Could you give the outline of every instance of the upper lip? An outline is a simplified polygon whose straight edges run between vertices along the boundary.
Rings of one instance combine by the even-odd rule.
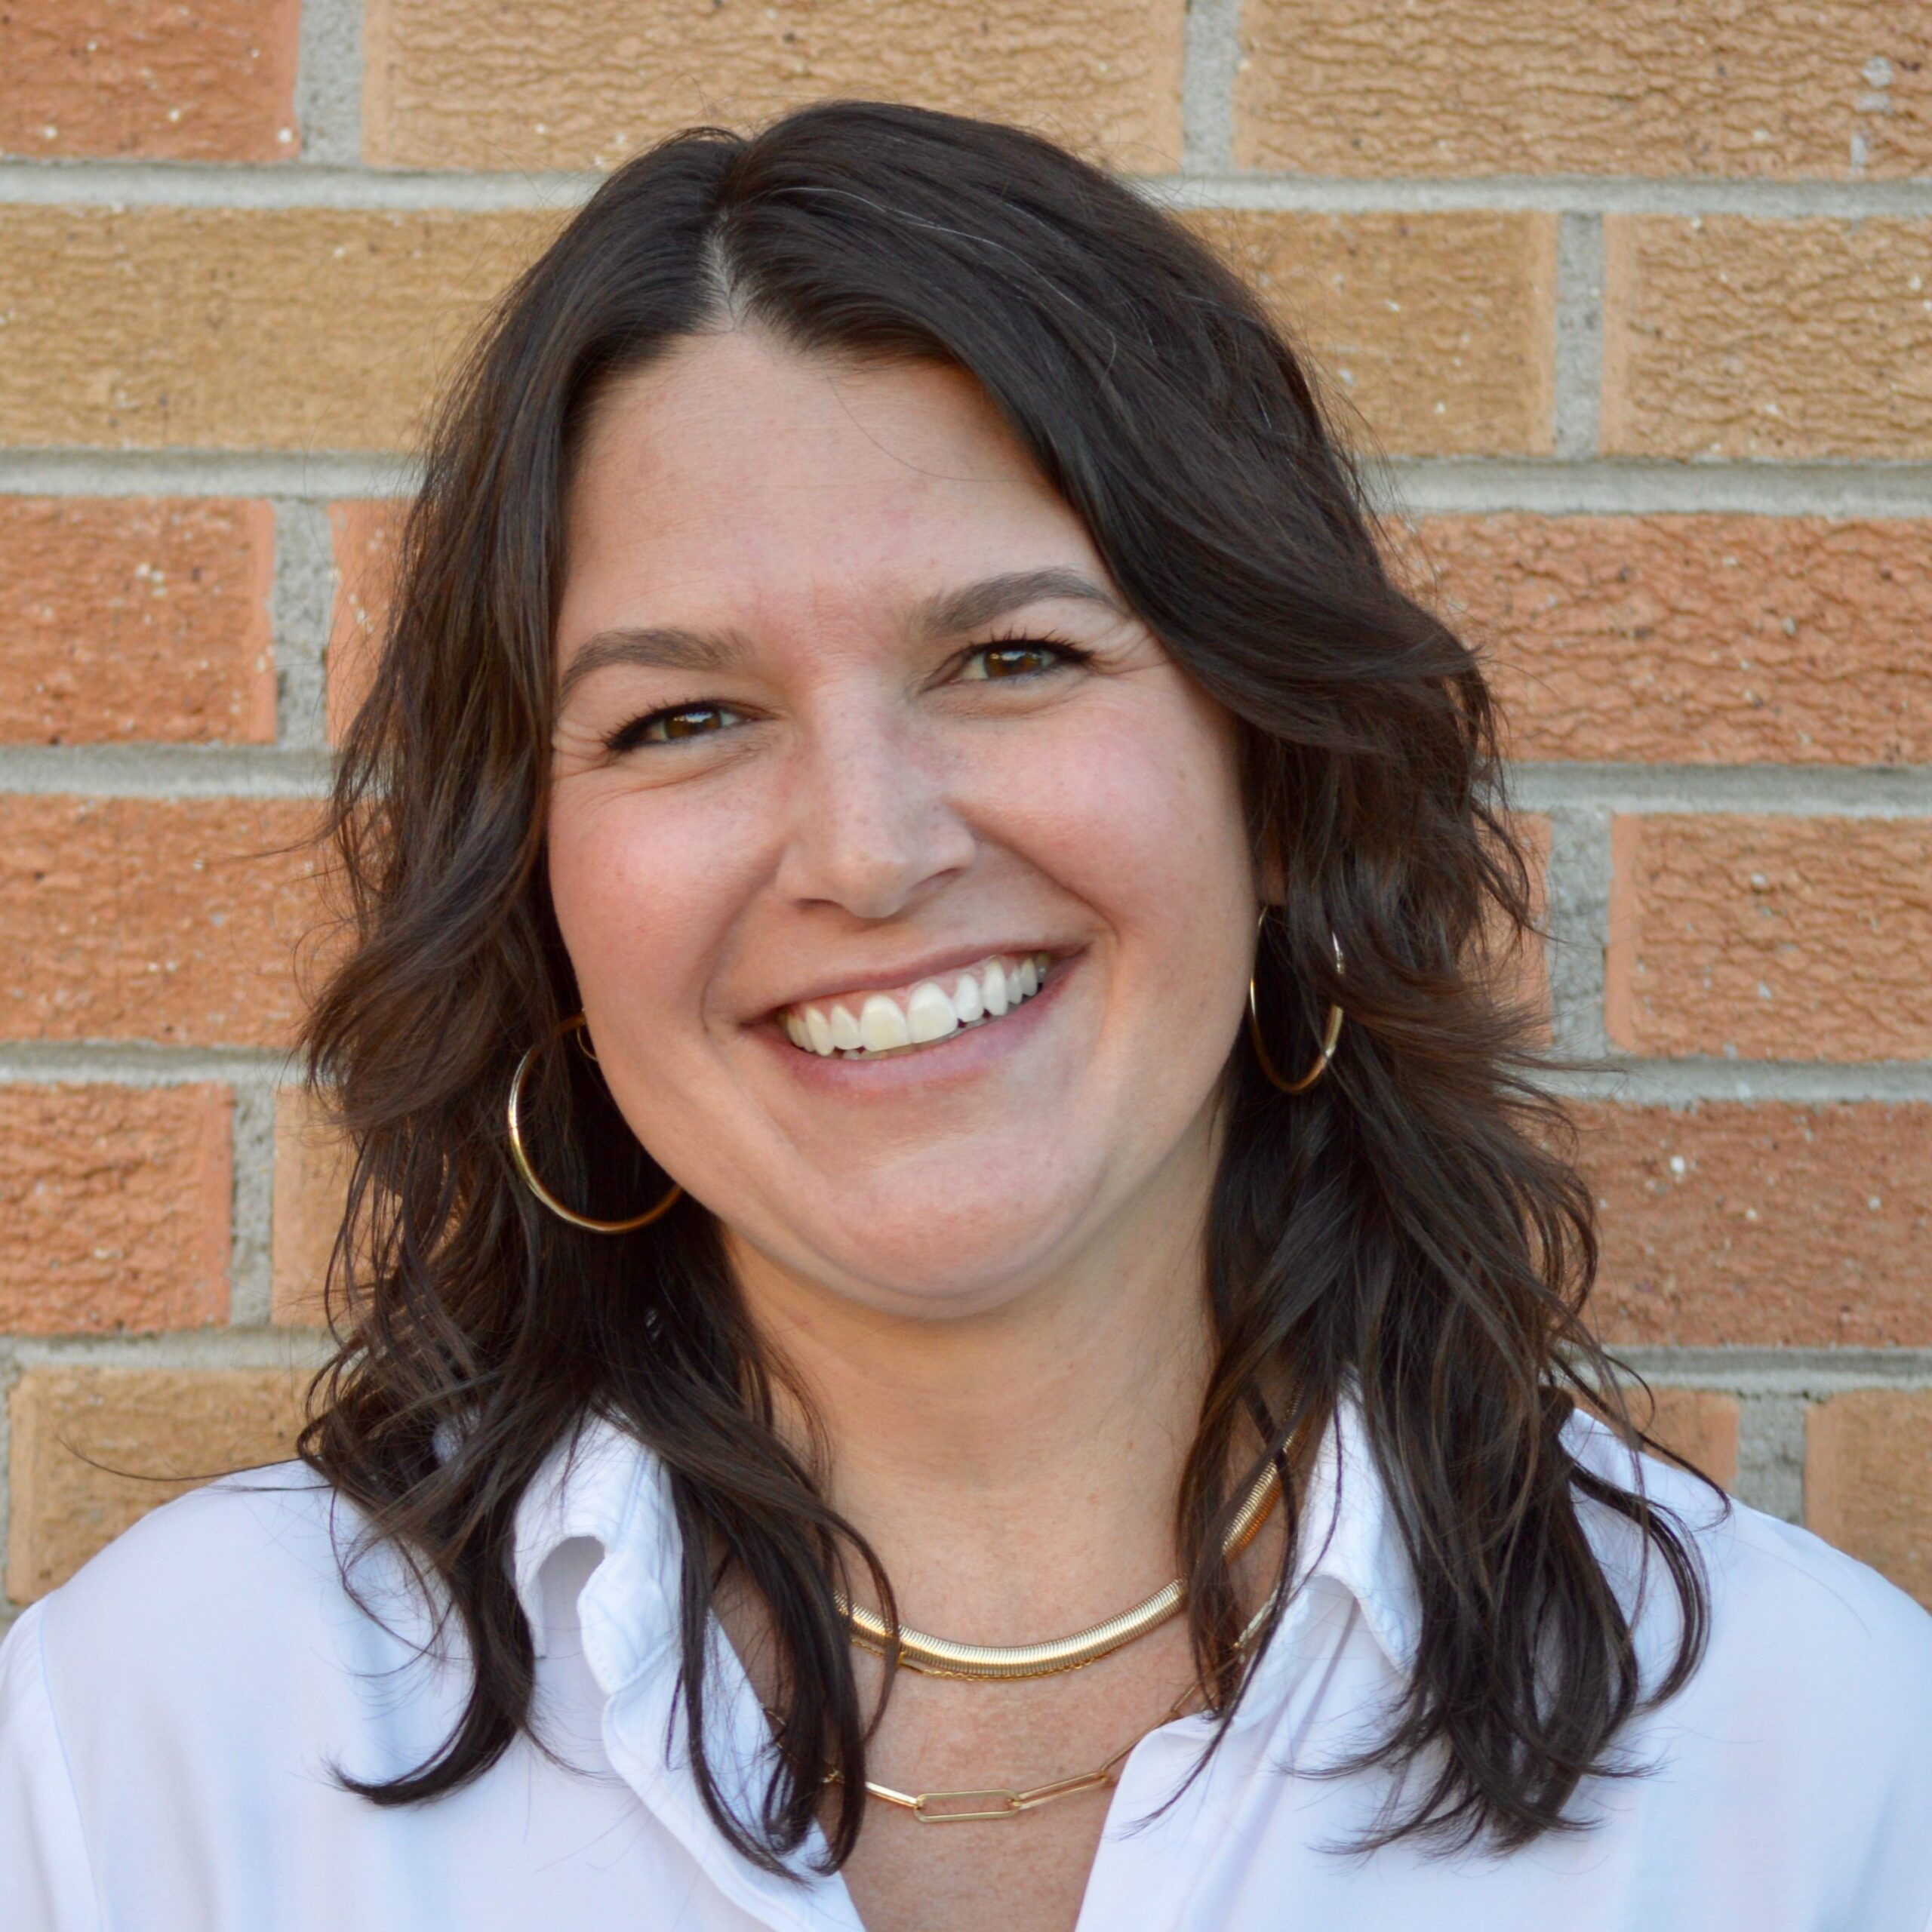
[[[771,1017],[807,1004],[914,986],[970,968],[992,957],[1021,958],[1043,952],[1057,959],[1067,950],[1048,943],[1008,941],[952,948],[909,960],[846,969],[842,977],[823,977],[811,989],[790,994],[766,1009],[764,1017]]]

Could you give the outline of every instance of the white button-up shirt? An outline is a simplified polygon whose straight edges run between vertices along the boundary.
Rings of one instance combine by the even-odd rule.
[[[515,1534],[516,1585],[537,1638],[540,1725],[568,1767],[520,1740],[477,1782],[423,1806],[383,1810],[340,1789],[334,1771],[382,1779],[417,1765],[441,1743],[462,1700],[463,1666],[419,1656],[426,1625],[391,1556],[379,1551],[355,1576],[374,1617],[344,1591],[337,1557],[355,1519],[299,1466],[221,1482],[154,1512],[17,1622],[0,1654],[0,1926],[15,1932],[522,1932],[552,1927],[715,1932],[862,1932],[838,1875],[767,1874],[731,1850],[700,1805],[680,1742],[675,1696],[678,1537],[660,1466],[613,1429],[593,1426],[532,1486]],[[1932,1925],[1932,1619],[1878,1576],[1806,1534],[1740,1506],[1720,1521],[1707,1491],[1648,1460],[1642,1480],[1694,1525],[1715,1598],[1709,1652],[1687,1689],[1629,1730],[1625,1755],[1649,1774],[1589,1783],[1574,1808],[1592,1827],[1509,1854],[1435,1855],[1407,1841],[1363,1859],[1334,1850],[1370,1821],[1383,1787],[1367,1775],[1327,1781],[1300,1774],[1355,1745],[1409,1668],[1417,1620],[1407,1564],[1352,1418],[1345,1414],[1324,1446],[1300,1583],[1220,1752],[1177,1804],[1162,1810],[1211,1734],[1200,1717],[1157,1729],[1127,1759],[1087,1888],[1079,1932],[1926,1932]],[[757,1698],[721,1636],[715,1753],[757,1776],[768,1738]],[[1571,1423],[1585,1454],[1629,1480],[1634,1466],[1600,1427]],[[1628,1589],[1634,1543],[1617,1525],[1595,1526],[1603,1560]],[[1652,1668],[1674,1625],[1657,1597],[1638,1627]],[[1019,1823],[982,1825],[989,1856]]]

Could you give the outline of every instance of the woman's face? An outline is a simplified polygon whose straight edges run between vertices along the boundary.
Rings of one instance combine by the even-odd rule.
[[[589,434],[568,501],[567,569],[556,637],[560,704],[547,835],[552,891],[603,1075],[643,1144],[743,1244],[795,1278],[898,1313],[988,1311],[1101,1251],[1131,1253],[1146,1217],[1198,1211],[1214,1150],[1217,1083],[1241,1015],[1257,895],[1239,795],[1234,729],[1126,608],[1085,534],[968,377],[935,365],[835,364],[743,331],[696,338],[606,398]]]

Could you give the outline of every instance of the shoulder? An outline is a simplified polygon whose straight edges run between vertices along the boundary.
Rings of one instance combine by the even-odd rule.
[[[1709,1623],[1703,1657],[1679,1701],[1684,1725],[1717,1723],[1777,1752],[1795,1777],[1909,1789],[1932,1807],[1932,1615],[1882,1576],[1807,1531],[1715,1494],[1687,1472],[1648,1456],[1634,1457],[1594,1423],[1580,1457],[1622,1487],[1635,1487],[1674,1524],[1708,1589]],[[1647,1629],[1653,1658],[1678,1634],[1676,1605],[1654,1544],[1647,1555],[1625,1525],[1592,1523],[1592,1533],[1611,1575],[1638,1604],[1640,1651]]]
[[[151,1512],[35,1607],[47,1688],[60,1724],[79,1748],[105,1746],[138,1729],[165,1737],[214,1713],[245,1729],[272,1727],[294,1706],[353,1700],[355,1682],[419,1656],[429,1632],[423,1604],[394,1555],[382,1545],[362,1552],[363,1518],[315,1473],[293,1462],[226,1478]]]

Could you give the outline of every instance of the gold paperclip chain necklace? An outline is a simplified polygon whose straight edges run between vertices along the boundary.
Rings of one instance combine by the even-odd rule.
[[[1091,1789],[1111,1787],[1118,1782],[1119,1767],[1146,1736],[1178,1717],[1195,1695],[1196,1687],[1189,1685],[1161,1718],[1092,1770],[1066,1776],[1023,1790],[1004,1787],[953,1789],[911,1794],[868,1779],[863,1786],[869,1798],[910,1812],[922,1823],[934,1825],[1011,1820],[1040,1806]],[[1276,1593],[1273,1593],[1236,1639],[1236,1652],[1244,1649],[1272,1612]],[[826,1774],[827,1784],[843,1782],[835,1770]],[[776,1724],[777,1715],[768,1709],[768,1715]]]

